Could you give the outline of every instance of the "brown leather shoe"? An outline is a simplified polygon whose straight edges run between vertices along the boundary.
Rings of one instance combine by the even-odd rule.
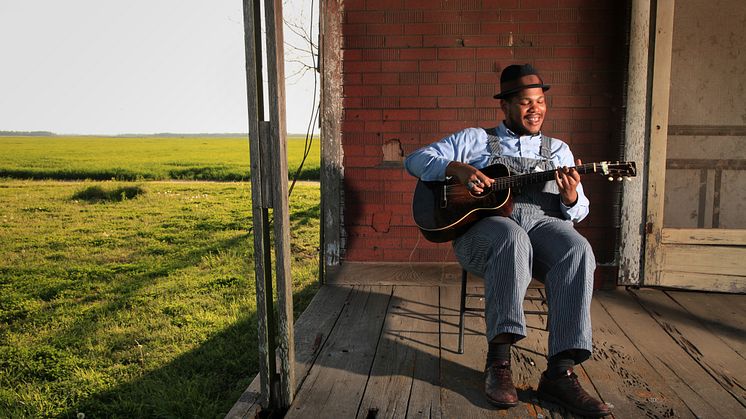
[[[577,376],[572,369],[568,369],[565,375],[553,380],[547,378],[545,373],[542,374],[538,388],[538,394],[544,399],[559,404],[572,412],[582,416],[601,417],[611,414],[611,407],[605,403],[594,398],[583,389],[580,384]]]
[[[486,367],[485,372],[485,392],[488,400],[494,405],[501,408],[508,408],[518,405],[518,398],[516,390],[512,380],[511,366],[509,361],[496,361]]]

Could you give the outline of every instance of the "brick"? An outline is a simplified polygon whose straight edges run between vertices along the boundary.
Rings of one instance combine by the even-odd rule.
[[[342,50],[342,60],[345,61],[358,61],[362,59],[362,55],[363,50],[357,49],[345,49],[347,50]]]
[[[519,24],[519,29],[520,33],[536,33],[541,34],[554,33],[558,33],[558,24],[551,22],[523,22]]]
[[[499,44],[499,37],[495,35],[468,35],[463,38],[463,43],[465,47],[486,47],[495,46]]]
[[[419,120],[419,110],[413,109],[402,109],[398,110],[383,110],[383,120],[394,120],[398,121],[407,120]]]
[[[374,110],[357,109],[353,110],[345,110],[345,120],[361,120],[365,121],[380,120],[382,119],[382,110]]]
[[[462,18],[460,13],[455,13],[451,11],[435,10],[427,10],[421,12],[423,17],[423,22],[429,22],[441,24],[442,23],[452,23],[461,22]]]
[[[437,55],[437,50],[432,48],[408,48],[400,51],[400,59],[405,60],[432,60],[436,59]]]
[[[438,104],[439,108],[468,108],[474,106],[474,99],[470,97],[449,97],[445,98],[441,96],[438,100]]]
[[[401,24],[367,24],[367,33],[373,35],[400,35],[404,34],[404,26]]]
[[[568,57],[572,58],[583,57],[593,57],[593,47],[554,47],[554,53],[556,57]]]
[[[359,85],[348,85],[343,87],[343,95],[348,97],[367,96],[380,96],[382,91],[381,86]]]
[[[365,132],[365,125],[364,121],[346,121],[342,120],[342,133],[352,133]]]
[[[397,86],[393,85],[384,85],[380,86],[381,94],[384,96],[418,96],[418,85],[404,85],[402,84]]]
[[[404,33],[408,35],[430,35],[441,34],[442,25],[437,23],[413,23],[405,26]]]
[[[419,61],[385,61],[381,63],[381,72],[415,72],[419,71]]]
[[[498,85],[499,83],[499,72],[491,72],[487,73],[475,73],[475,83],[480,84],[488,84],[493,85],[491,84]],[[489,93],[490,97],[495,94],[494,87],[491,87]]]
[[[577,34],[570,34],[559,33],[555,34],[540,34],[536,35],[537,45],[540,46],[558,46],[577,45],[582,44],[583,39],[579,40]],[[559,29],[562,31],[562,28]]]
[[[437,120],[441,121],[446,120],[455,120],[457,116],[457,111],[454,109],[446,109],[426,110],[424,109],[420,111],[421,115],[421,120]]]
[[[506,59],[513,58],[513,49],[506,47],[497,47],[493,48],[475,48],[476,58],[480,59],[483,58],[488,58],[497,60],[500,59]]]
[[[437,107],[437,97],[401,97],[400,100],[400,106],[408,108],[433,108]]]
[[[367,24],[343,24],[343,32],[345,36],[364,36],[367,32]]]
[[[368,1],[366,4],[368,10],[392,10],[401,9],[403,5],[403,0],[376,0],[372,1]]]
[[[387,35],[383,44],[387,47],[394,48],[400,48],[423,47],[423,37],[420,35],[400,35],[402,36]]]
[[[426,61],[420,61],[419,64],[420,71],[433,72],[451,72],[456,71],[456,61],[452,60],[428,60]],[[435,51],[435,49],[432,50]]]
[[[385,23],[385,13],[382,11],[346,11],[344,14],[346,24],[351,23]]]
[[[474,58],[475,54],[475,48],[462,47],[460,48],[438,48],[438,58],[442,60],[443,59],[458,59],[456,60],[465,59],[469,59]]]
[[[552,107],[569,107],[571,108],[586,107],[590,106],[590,96],[564,96],[552,95]]]
[[[385,46],[386,40],[385,36],[378,35],[374,36],[370,35],[362,36],[354,36],[343,36],[343,48],[382,48]]]
[[[447,84],[454,83],[452,84],[461,83],[475,83],[475,78],[474,73],[466,72],[449,72],[445,73],[439,73],[439,83],[443,84]]]
[[[394,109],[399,108],[399,98],[397,97],[373,96],[368,97],[364,97],[360,98],[361,100],[362,107],[369,109],[379,108],[388,109]]]
[[[605,119],[609,117],[609,110],[606,108],[575,108],[572,113],[572,117],[579,119]]]
[[[362,84],[368,85],[373,84],[399,84],[399,75],[395,73],[364,73],[362,76]]]
[[[571,71],[573,62],[569,59],[536,59],[533,64],[538,71],[539,71],[543,78],[545,73],[551,71]]]
[[[547,8],[558,7],[558,3],[563,0],[520,0],[520,7],[525,9],[534,8],[540,9]]]
[[[419,9],[437,9],[438,2],[431,0],[404,0],[404,10]]]
[[[500,17],[501,21],[518,22],[538,22],[539,18],[539,10],[523,9],[525,10],[513,10],[507,13],[501,13]]]
[[[362,74],[360,73],[344,73],[343,76],[343,82],[345,86],[362,84]]]
[[[344,10],[348,11],[349,10],[364,10],[366,7],[366,0],[346,0],[344,3]]]
[[[462,130],[467,128],[476,126],[476,121],[452,120],[454,121],[439,121],[439,127],[441,131],[449,133],[454,133]]]
[[[428,47],[456,47],[463,46],[463,41],[459,37],[455,36],[428,36],[423,38],[423,46]]]
[[[404,73],[400,74],[400,82],[403,84],[419,85],[426,84],[437,84],[438,80],[438,73],[434,72],[418,72],[416,73]]]
[[[366,49],[362,50],[362,60],[369,61],[377,61],[398,60],[400,57],[400,49],[385,48],[383,49]]]
[[[423,85],[419,86],[419,96],[455,96],[455,84],[442,84],[438,85]],[[416,94],[409,96],[415,96]]]
[[[519,0],[482,0],[482,7],[485,9],[514,9],[519,7]]]
[[[348,108],[359,108],[363,107],[362,104],[362,98],[358,97],[348,98],[350,97],[346,97],[342,99],[343,107],[347,109]]]
[[[369,132],[379,132],[383,133],[398,132],[401,130],[401,121],[365,121],[365,130]]]
[[[519,33],[519,23],[507,22],[489,22],[481,25],[482,29],[482,35],[496,34],[511,33]]]
[[[342,67],[343,65],[343,72],[361,73],[370,72],[378,72],[382,71],[382,63],[374,61],[344,61]]]
[[[375,157],[371,157],[348,155],[346,154],[344,157],[344,165],[347,167],[368,167],[376,165],[380,162],[380,158]]]
[[[423,22],[423,11],[419,10],[391,10],[385,12],[385,23],[418,23]]]

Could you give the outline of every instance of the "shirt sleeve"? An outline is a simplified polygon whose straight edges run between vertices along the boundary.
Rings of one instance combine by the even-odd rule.
[[[406,169],[409,174],[419,178],[424,181],[445,181],[446,168],[451,161],[457,161],[471,163],[483,145],[480,148],[480,141],[486,141],[486,133],[480,129],[469,128],[453,134],[427,146],[421,148],[408,155],[404,163]]]
[[[575,223],[582,221],[589,213],[589,200],[585,194],[582,184],[581,182],[577,188],[578,198],[576,203],[570,208],[560,201],[560,209],[564,216]],[[560,166],[574,167],[576,165],[574,157],[568,145],[563,142],[557,152],[557,156],[559,160]]]

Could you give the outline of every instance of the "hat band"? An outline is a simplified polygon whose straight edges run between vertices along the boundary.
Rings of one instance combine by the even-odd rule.
[[[534,74],[530,74],[521,77],[517,79],[505,81],[504,83],[501,83],[501,92],[513,92],[519,90],[523,88],[536,87],[540,87],[544,84],[540,77]]]

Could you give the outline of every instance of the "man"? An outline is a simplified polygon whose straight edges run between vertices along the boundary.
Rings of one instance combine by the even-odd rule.
[[[481,219],[453,242],[456,256],[465,269],[485,279],[485,312],[488,346],[485,374],[485,390],[487,398],[498,407],[507,408],[517,405],[518,399],[511,372],[511,345],[527,335],[522,304],[533,270],[544,280],[549,308],[549,349],[547,370],[542,374],[538,388],[539,395],[578,414],[588,416],[605,416],[611,412],[607,405],[589,395],[580,385],[572,367],[590,357],[592,347],[590,309],[595,261],[591,246],[574,228],[573,224],[585,218],[589,211],[589,202],[584,193],[571,151],[565,142],[542,135],[541,130],[547,108],[544,94],[549,88],[530,64],[506,66],[500,77],[500,93],[495,95],[506,118],[498,127],[490,129],[468,128],[414,152],[407,157],[405,165],[409,173],[425,181],[442,180],[452,176],[478,195],[494,182],[479,169],[501,162],[515,174],[558,169],[554,181],[526,187],[513,194],[513,213],[508,217],[491,216]]]

